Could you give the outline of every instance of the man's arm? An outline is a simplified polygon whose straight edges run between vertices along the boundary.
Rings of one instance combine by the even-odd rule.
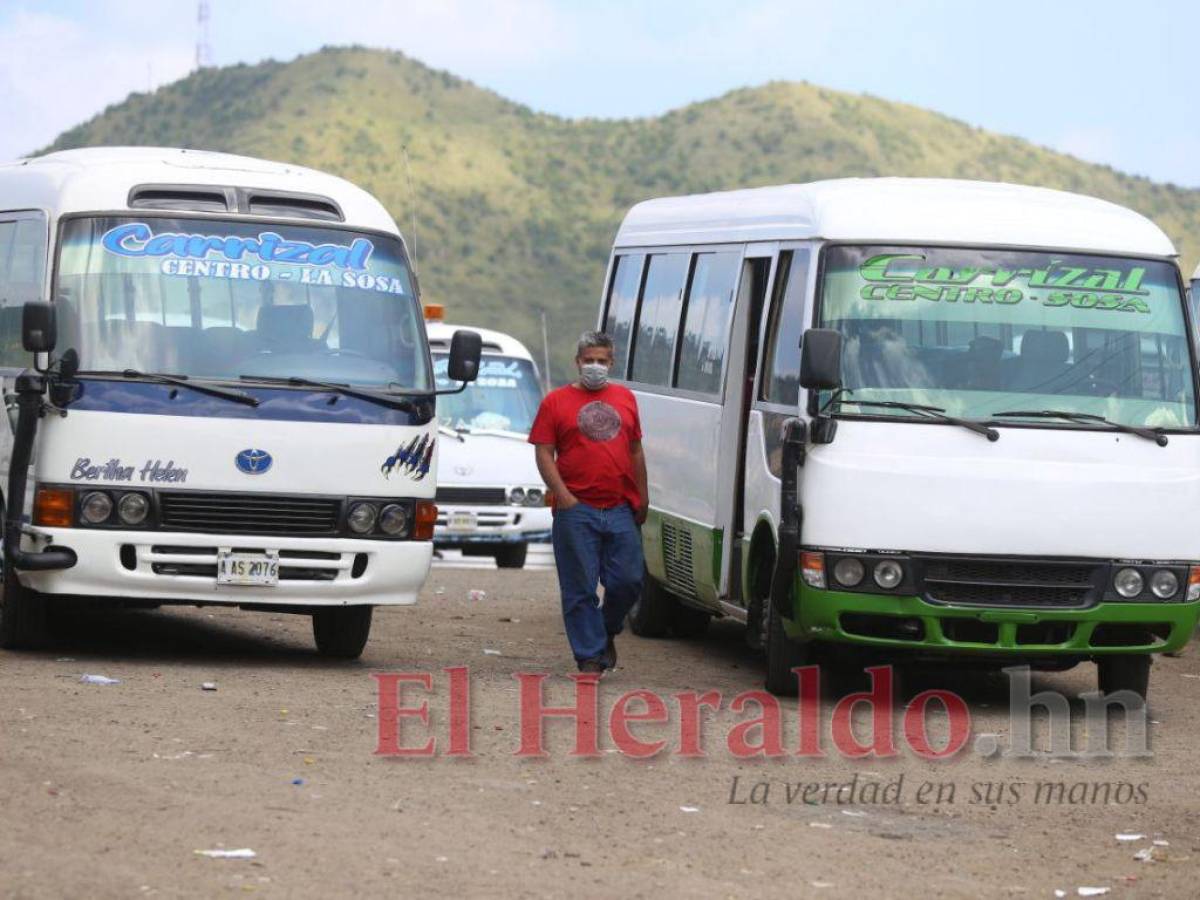
[[[548,444],[535,444],[535,461],[540,474],[544,482],[554,495],[559,509],[568,509],[576,505],[579,501],[568,489],[559,472],[555,459],[554,445]]]
[[[638,525],[644,524],[647,516],[649,504],[648,479],[644,452],[641,440],[631,442],[630,453],[635,483],[641,502],[640,508],[635,511],[635,520]]]

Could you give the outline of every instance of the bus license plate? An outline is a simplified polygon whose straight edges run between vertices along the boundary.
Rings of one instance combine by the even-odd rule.
[[[448,528],[453,531],[474,531],[477,527],[477,519],[475,513],[467,511],[465,512],[451,512],[448,521]]]
[[[276,586],[278,582],[279,568],[277,553],[257,554],[237,553],[225,551],[218,553],[217,584],[268,586]]]

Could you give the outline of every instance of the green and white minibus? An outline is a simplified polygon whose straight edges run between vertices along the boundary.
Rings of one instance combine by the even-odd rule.
[[[1095,660],[1102,689],[1146,692],[1151,653],[1183,647],[1200,616],[1200,434],[1197,428],[1197,373],[1183,282],[1171,241],[1144,217],[1105,201],[1049,190],[991,183],[887,178],[843,180],[653,200],[634,206],[616,234],[599,322],[617,340],[615,374],[636,392],[644,425],[652,510],[643,533],[649,578],[631,623],[640,635],[696,634],[716,615],[747,622],[750,641],[766,648],[768,688],[781,693],[796,688],[793,670],[819,643],[855,647],[898,658],[933,657],[961,664],[1023,662],[1051,670]]]

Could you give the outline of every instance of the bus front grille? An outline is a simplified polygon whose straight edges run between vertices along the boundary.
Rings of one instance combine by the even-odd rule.
[[[164,530],[238,534],[259,534],[297,536],[323,536],[337,534],[342,504],[341,499],[264,494],[187,492],[159,493],[161,525]]]
[[[1010,559],[934,558],[916,560],[922,570],[926,597],[933,602],[961,605],[1060,608],[1082,608],[1096,603],[1104,591],[1104,567],[1085,561],[1053,561]]]
[[[504,487],[439,486],[436,492],[436,503],[441,504],[488,505],[505,505],[507,501],[507,495]]]

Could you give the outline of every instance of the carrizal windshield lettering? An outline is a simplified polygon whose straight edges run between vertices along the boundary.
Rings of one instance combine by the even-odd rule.
[[[925,254],[876,254],[858,267],[864,283],[859,292],[863,300],[876,300],[1014,304],[1026,301],[1049,307],[1069,306],[1150,314],[1150,308],[1145,299],[1149,292],[1141,288],[1147,268],[1131,263],[1125,268],[1069,265],[1054,258],[1042,267],[959,267],[927,265]],[[1011,286],[1015,282],[1023,282],[1026,289]]]
[[[275,232],[263,232],[254,237],[165,232],[154,235],[149,223],[133,222],[116,226],[103,234],[102,245],[110,252],[129,257],[151,256],[205,259],[214,254],[222,256],[227,260],[240,261],[247,254],[257,257],[264,262],[279,262],[309,265],[331,265],[343,268],[364,270],[374,245],[366,238],[356,238],[348,245],[311,243],[299,240],[286,240]]]
[[[906,406],[935,407],[953,418],[985,421],[1018,410],[1066,412],[1076,418],[1023,417],[1045,427],[1087,427],[1087,421],[1148,429],[1195,428],[1197,418],[1189,347],[1176,268],[1167,262],[1089,254],[993,248],[841,246],[827,248],[822,273],[820,321],[843,335],[843,382],[848,391],[838,407],[838,415],[892,415],[913,418]]]

